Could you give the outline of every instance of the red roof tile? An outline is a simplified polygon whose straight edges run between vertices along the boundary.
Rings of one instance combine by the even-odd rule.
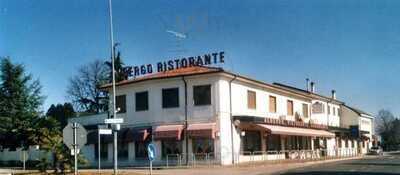
[[[170,78],[182,76],[196,75],[210,73],[221,72],[225,71],[221,68],[212,67],[200,66],[194,66],[192,67],[182,68],[168,71],[155,73],[150,75],[143,76],[132,79],[124,80],[117,83],[116,82],[116,86],[119,86],[148,80],[161,79],[166,78]],[[101,87],[102,89],[106,89],[112,86],[111,82],[102,86]]]

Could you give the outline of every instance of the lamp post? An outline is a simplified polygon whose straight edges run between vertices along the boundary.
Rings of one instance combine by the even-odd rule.
[[[115,45],[114,44],[113,31],[113,27],[112,8],[112,0],[109,0],[109,10],[110,30],[110,39],[111,45],[112,73],[112,106],[111,111],[112,109],[112,114],[113,118],[116,118],[116,99],[115,80],[115,74],[114,55],[114,49]],[[117,147],[117,131],[115,127],[113,130],[113,137],[114,135],[113,144],[113,148],[114,152],[113,154],[113,158],[114,170],[113,168],[114,175],[118,174],[117,173],[117,165],[118,157],[117,159],[118,154]]]

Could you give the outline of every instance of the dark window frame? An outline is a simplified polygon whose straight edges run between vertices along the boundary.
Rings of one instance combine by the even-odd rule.
[[[179,108],[180,104],[179,99],[179,87],[175,87],[171,88],[163,88],[162,91],[162,108]],[[170,94],[164,94],[169,92],[170,93],[176,93],[176,97],[166,96],[167,95],[172,95]],[[174,101],[171,102],[171,98],[175,98]],[[172,92],[175,91],[177,92]]]
[[[135,95],[135,111],[139,112],[140,111],[148,111],[149,109],[149,95],[148,91],[144,91],[140,92],[136,92]],[[145,102],[139,103],[137,102],[141,99],[138,98],[142,97],[142,94],[143,96],[144,94],[143,99],[145,95],[146,98],[145,99]]]
[[[194,106],[202,106],[211,105],[212,102],[211,97],[211,84],[206,84],[208,85],[197,85],[193,86],[193,102]],[[206,94],[201,94],[203,92]],[[206,89],[201,89],[204,88]],[[201,93],[199,94],[196,93]],[[206,99],[201,99],[204,98]]]
[[[118,111],[117,110],[118,115],[120,113],[126,113],[127,106],[126,103],[126,96],[125,94],[123,95],[119,95],[115,97],[116,101],[116,108]],[[121,104],[119,103],[124,102]],[[117,109],[119,108],[120,110]]]

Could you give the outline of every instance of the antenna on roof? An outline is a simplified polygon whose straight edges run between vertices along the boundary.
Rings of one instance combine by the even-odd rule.
[[[306,78],[306,90],[309,91],[310,91],[309,88],[309,80],[310,82],[309,78]]]

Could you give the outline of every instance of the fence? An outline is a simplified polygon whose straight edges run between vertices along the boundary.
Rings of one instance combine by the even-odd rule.
[[[266,161],[271,162],[277,162],[277,163],[285,161],[310,161],[332,159],[350,157],[358,156],[359,154],[357,148],[342,148],[338,149],[328,149],[306,150],[292,150],[260,151],[256,151],[252,152],[248,151],[243,151],[239,153],[233,154],[235,164],[254,163]],[[204,166],[221,165],[221,154],[215,153],[192,153],[190,154],[170,154],[166,156],[165,161],[165,167],[176,166]]]

